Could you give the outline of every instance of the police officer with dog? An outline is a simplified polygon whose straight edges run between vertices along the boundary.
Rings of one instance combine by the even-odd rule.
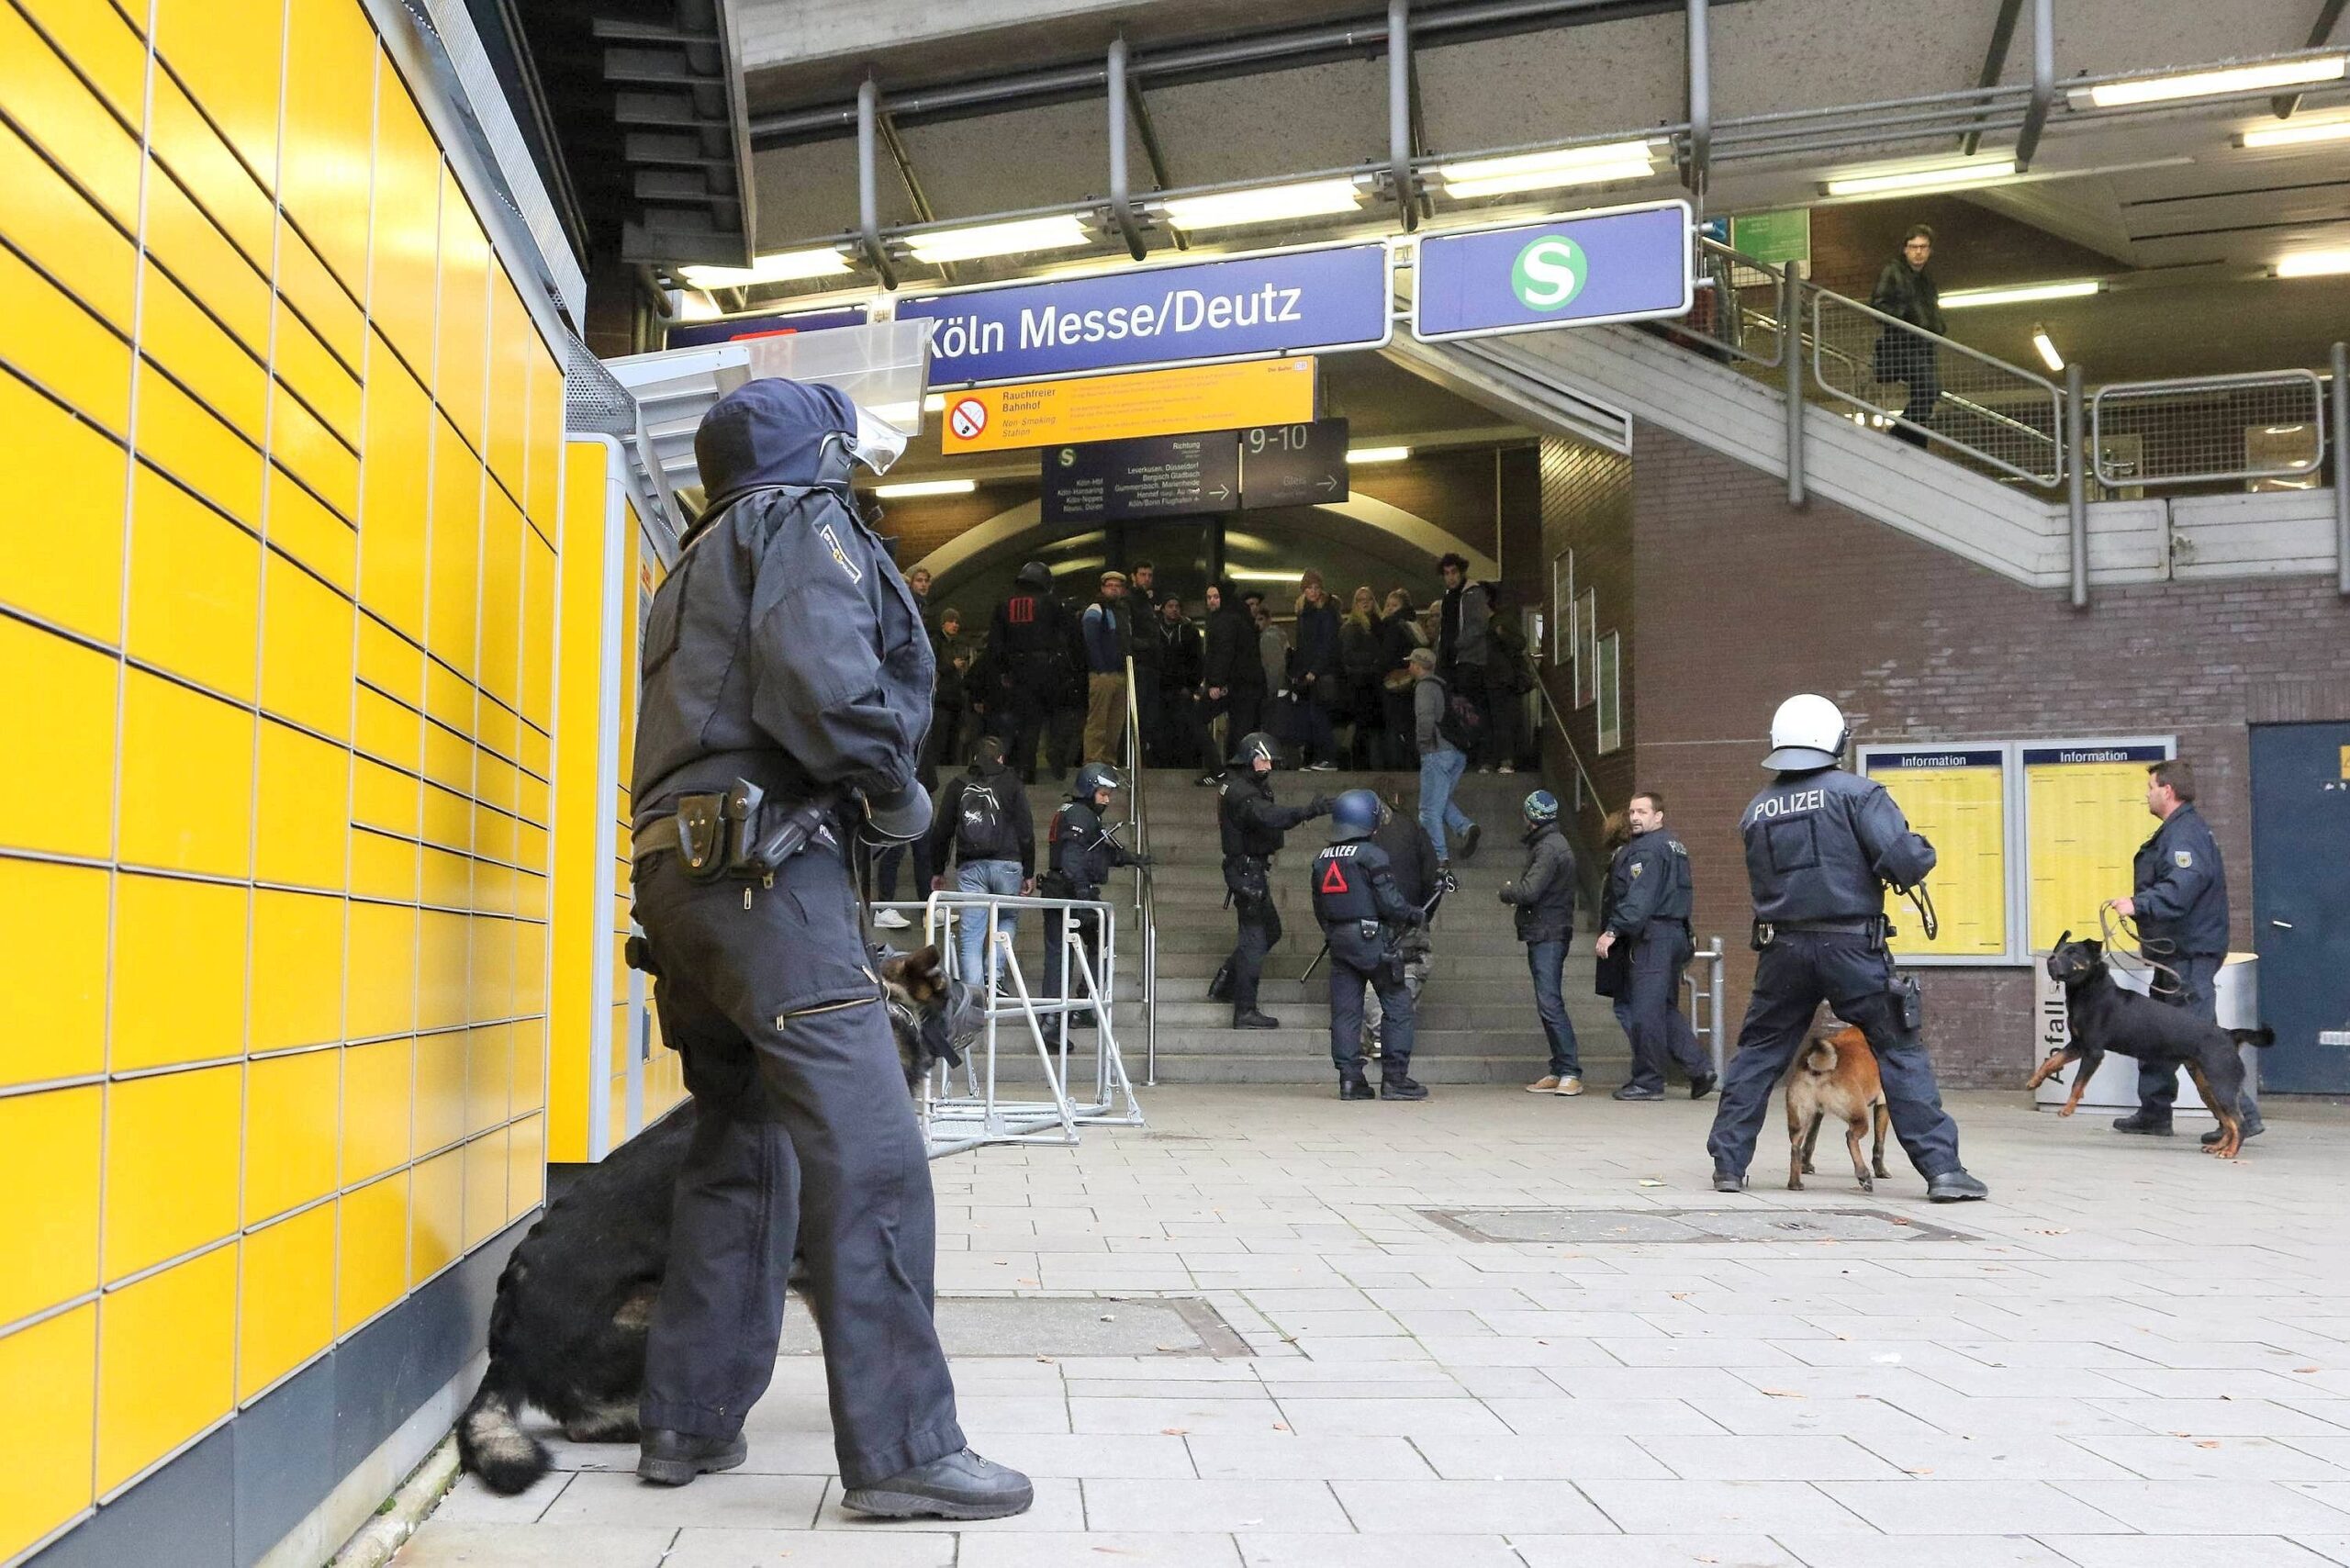
[[[1415,1002],[1405,983],[1402,937],[1424,920],[1423,911],[1406,901],[1398,889],[1387,854],[1371,838],[1379,824],[1381,803],[1372,790],[1346,790],[1333,803],[1331,841],[1315,855],[1310,872],[1313,907],[1328,946],[1331,1057],[1339,1075],[1338,1099],[1424,1101],[1429,1092],[1407,1073],[1415,1038]],[[1372,986],[1382,1006],[1382,1083],[1375,1094],[1367,1080],[1362,1047],[1364,987]]]
[[[847,1507],[882,1516],[984,1518],[1023,1512],[1033,1499],[1028,1479],[968,1450],[932,1315],[935,1219],[924,1141],[909,1100],[879,984],[860,935],[845,851],[852,842],[908,843],[928,827],[931,804],[913,776],[930,706],[934,660],[912,595],[852,501],[851,462],[884,469],[904,438],[858,411],[837,388],[758,378],[719,399],[694,441],[708,503],[655,598],[646,629],[633,793],[634,891],[666,1041],[680,1052],[698,1121],[676,1182],[670,1261],[649,1324],[638,1474],[667,1485],[744,1463],[744,1419],[772,1377],[795,1243],[808,1260],[807,1296],[823,1338],[834,1445]]]
[[[1265,732],[1251,732],[1240,738],[1220,785],[1219,817],[1224,879],[1237,926],[1236,946],[1209,988],[1211,1000],[1231,1002],[1235,1029],[1276,1029],[1281,1023],[1259,1009],[1259,979],[1265,956],[1280,939],[1283,930],[1269,883],[1270,858],[1281,848],[1286,831],[1332,810],[1328,797],[1317,795],[1304,807],[1283,807],[1275,801],[1270,782],[1279,743]]]
[[[2148,767],[2146,807],[2161,824],[2133,857],[2133,895],[2109,903],[2118,914],[2135,921],[2142,955],[2155,964],[2150,994],[2216,1025],[2216,980],[2228,949],[2230,918],[2223,863],[2214,835],[2195,805],[2197,789],[2191,765],[2182,759],[2165,759]],[[2111,1124],[2121,1133],[2169,1136],[2178,1090],[2177,1069],[2165,1062],[2144,1062],[2138,1068],[2139,1109]],[[2240,1105],[2246,1139],[2265,1130],[2249,1078]],[[2222,1133],[2217,1126],[2201,1138],[2205,1144],[2218,1143]]]
[[[1801,693],[1784,701],[1774,714],[1764,767],[1776,776],[1747,806],[1740,821],[1754,913],[1753,945],[1759,955],[1751,998],[1708,1139],[1717,1192],[1741,1193],[1773,1087],[1785,1074],[1821,1002],[1863,1032],[1877,1060],[1895,1132],[1938,1204],[1984,1198],[1988,1190],[1960,1163],[1956,1126],[1942,1104],[1931,1064],[1919,1033],[1922,1010],[1914,978],[1897,977],[1886,947],[1890,928],[1883,911],[1885,887],[1917,888],[1936,863],[1932,846],[1914,832],[1884,788],[1838,766],[1851,736],[1841,712],[1826,697]]]
[[[1662,795],[1642,790],[1632,797],[1626,809],[1626,824],[1632,836],[1617,849],[1611,863],[1604,905],[1603,929],[1594,946],[1604,973],[1613,973],[1630,1016],[1628,1032],[1633,1056],[1633,1077],[1613,1094],[1618,1101],[1662,1099],[1668,1058],[1677,1061],[1687,1077],[1691,1099],[1702,1099],[1716,1087],[1715,1075],[1678,1003],[1683,974],[1695,951],[1690,922],[1694,907],[1694,881],[1686,847],[1665,827]]]
[[[1123,781],[1108,764],[1091,763],[1080,768],[1068,801],[1057,812],[1050,827],[1048,869],[1038,884],[1046,897],[1085,902],[1099,900],[1102,883],[1114,868],[1125,866],[1150,867],[1150,857],[1135,854],[1118,842],[1102,817]],[[1073,924],[1096,982],[1102,982],[1100,912],[1084,909],[1053,912],[1046,921],[1042,996],[1063,998],[1068,923]],[[1088,1008],[1069,1014],[1070,1027],[1091,1027],[1098,1019]]]

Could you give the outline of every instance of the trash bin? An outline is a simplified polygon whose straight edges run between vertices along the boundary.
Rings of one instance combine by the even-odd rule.
[[[2215,983],[2216,1012],[2221,1027],[2251,1029],[2258,1026],[2257,954],[2231,952],[2226,958]],[[2084,1109],[2130,1111],[2138,1108],[2136,1060],[2109,1051],[2080,1101]],[[2033,967],[2037,989],[2035,1063],[2069,1040],[2064,988],[2047,975],[2044,954],[2037,954]],[[2036,1109],[2062,1106],[2078,1065],[2070,1066],[2042,1083],[2035,1092]],[[2210,1111],[2182,1068],[2175,1115],[2210,1118]],[[2147,993],[2152,969],[2112,964],[2114,980],[2122,989]],[[2258,1051],[2250,1046],[2240,1047],[2247,1085],[2257,1088]]]

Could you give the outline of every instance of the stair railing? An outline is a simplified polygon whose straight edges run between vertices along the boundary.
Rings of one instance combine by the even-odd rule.
[[[1135,903],[1141,937],[1140,981],[1146,1050],[1146,1087],[1156,1087],[1157,1025],[1157,931],[1152,871],[1147,868],[1137,868],[1135,874]],[[1151,854],[1147,797],[1145,756],[1140,728],[1134,663],[1130,653],[1125,661],[1125,753],[1130,783],[1130,818],[1134,837],[1133,849],[1138,856]]]

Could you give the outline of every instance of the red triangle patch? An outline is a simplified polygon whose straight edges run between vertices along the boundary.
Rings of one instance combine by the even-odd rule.
[[[1342,862],[1333,858],[1326,864],[1326,869],[1319,885],[1319,891],[1331,894],[1343,894],[1350,891],[1350,886],[1344,875]]]

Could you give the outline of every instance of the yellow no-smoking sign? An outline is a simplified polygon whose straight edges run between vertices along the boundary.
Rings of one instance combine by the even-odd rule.
[[[1315,414],[1316,363],[1309,356],[1005,386],[947,395],[940,449],[946,455],[1199,431],[1312,422]]]

